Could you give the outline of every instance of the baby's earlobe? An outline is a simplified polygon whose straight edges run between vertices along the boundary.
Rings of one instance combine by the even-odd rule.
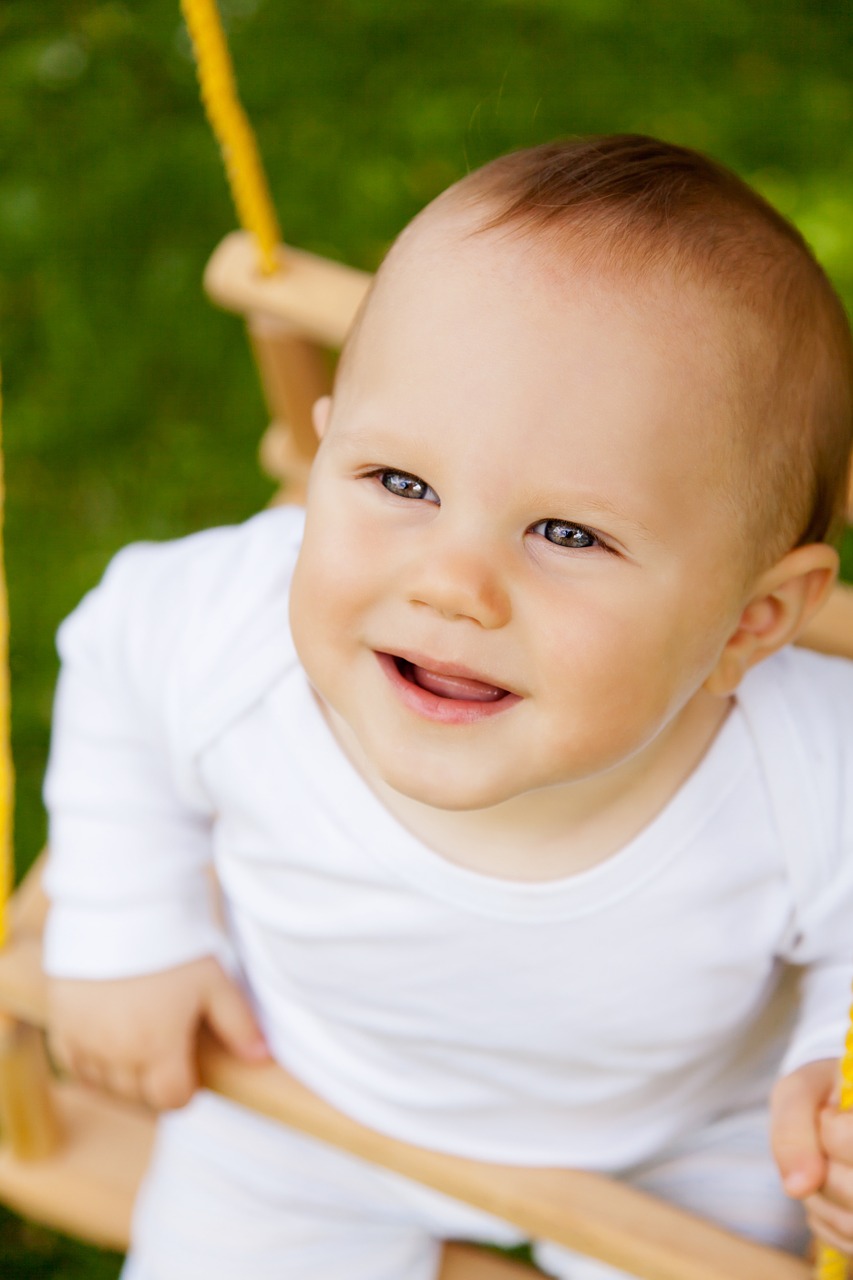
[[[765,596],[751,602],[743,611],[736,632],[730,637],[714,669],[706,680],[705,689],[715,696],[729,697],[734,693],[748,669],[776,647],[773,634],[780,621],[780,613],[777,603],[772,596]]]
[[[734,693],[750,665],[748,654],[736,646],[729,645],[720,656],[716,666],[706,679],[703,688],[714,697],[728,698]]]

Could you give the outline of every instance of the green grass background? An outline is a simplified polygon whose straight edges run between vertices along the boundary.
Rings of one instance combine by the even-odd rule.
[[[111,553],[131,539],[168,537],[250,515],[271,493],[253,458],[266,419],[240,323],[206,304],[199,283],[206,256],[234,221],[220,162],[198,104],[194,71],[176,0],[5,0],[0,8],[0,355],[4,371],[7,501],[7,562],[12,620],[13,734],[18,776],[17,857],[23,868],[45,838],[39,795],[48,738],[56,625],[100,575]],[[502,151],[571,133],[635,129],[706,149],[735,168],[774,200],[804,230],[850,307],[853,302],[853,16],[844,0],[408,0],[222,0],[244,100],[256,126],[287,239],[371,270],[405,220],[450,181]],[[73,1246],[3,1213],[0,1217],[0,1276],[111,1280],[118,1259]],[[853,578],[853,554],[847,544],[846,573]]]

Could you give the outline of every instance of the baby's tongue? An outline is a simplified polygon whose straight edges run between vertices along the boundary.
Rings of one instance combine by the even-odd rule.
[[[472,679],[437,673],[413,664],[410,669],[413,681],[423,688],[441,697],[460,700],[481,701],[485,702],[496,701],[505,695],[506,690]]]

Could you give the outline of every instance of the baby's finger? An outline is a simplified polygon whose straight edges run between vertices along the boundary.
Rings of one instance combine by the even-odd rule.
[[[236,1055],[259,1062],[269,1057],[269,1052],[249,1001],[241,989],[220,970],[210,982],[204,1013],[205,1019],[224,1046]]]
[[[819,1246],[826,1246],[832,1248],[845,1257],[849,1257],[852,1252],[849,1242],[845,1242],[842,1238],[838,1236],[830,1229],[821,1229],[808,1219],[808,1226]]]
[[[853,1212],[853,1166],[833,1160],[829,1164],[827,1177],[819,1193],[819,1198],[843,1210]]]
[[[819,1141],[818,1113],[831,1087],[832,1077],[826,1071],[823,1062],[809,1065],[778,1080],[771,1094],[771,1139],[773,1152],[787,1195],[803,1200],[820,1190],[826,1175],[826,1158]]]
[[[154,1109],[160,1111],[180,1108],[188,1103],[196,1089],[196,1076],[195,1065],[191,1055],[188,1051],[185,1055],[173,1055],[153,1065],[143,1072],[140,1080],[141,1094],[145,1102]]]
[[[809,1226],[817,1238],[846,1254],[853,1254],[853,1212],[842,1209],[827,1200],[820,1194],[809,1198],[805,1201]]]
[[[840,1112],[832,1108],[823,1108],[820,1114],[819,1126],[821,1145],[826,1154],[834,1161],[853,1166],[853,1112]]]

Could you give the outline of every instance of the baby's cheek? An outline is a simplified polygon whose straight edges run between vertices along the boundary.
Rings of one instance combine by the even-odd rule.
[[[620,762],[652,740],[675,712],[691,690],[685,690],[674,660],[649,641],[639,625],[603,629],[574,627],[565,646],[549,646],[539,666],[546,674],[542,686],[551,709],[563,749],[573,754],[585,753],[593,772]]]
[[[292,584],[290,607],[291,630],[299,658],[313,685],[329,699],[334,691],[328,686],[345,673],[345,661],[363,631],[367,607],[366,591],[356,566],[349,557],[337,557],[325,540],[304,545]]]
[[[321,559],[313,558],[304,547],[292,583],[290,598],[290,621],[293,638],[300,659],[313,681],[312,664],[326,646],[331,624],[329,617],[330,595]]]

